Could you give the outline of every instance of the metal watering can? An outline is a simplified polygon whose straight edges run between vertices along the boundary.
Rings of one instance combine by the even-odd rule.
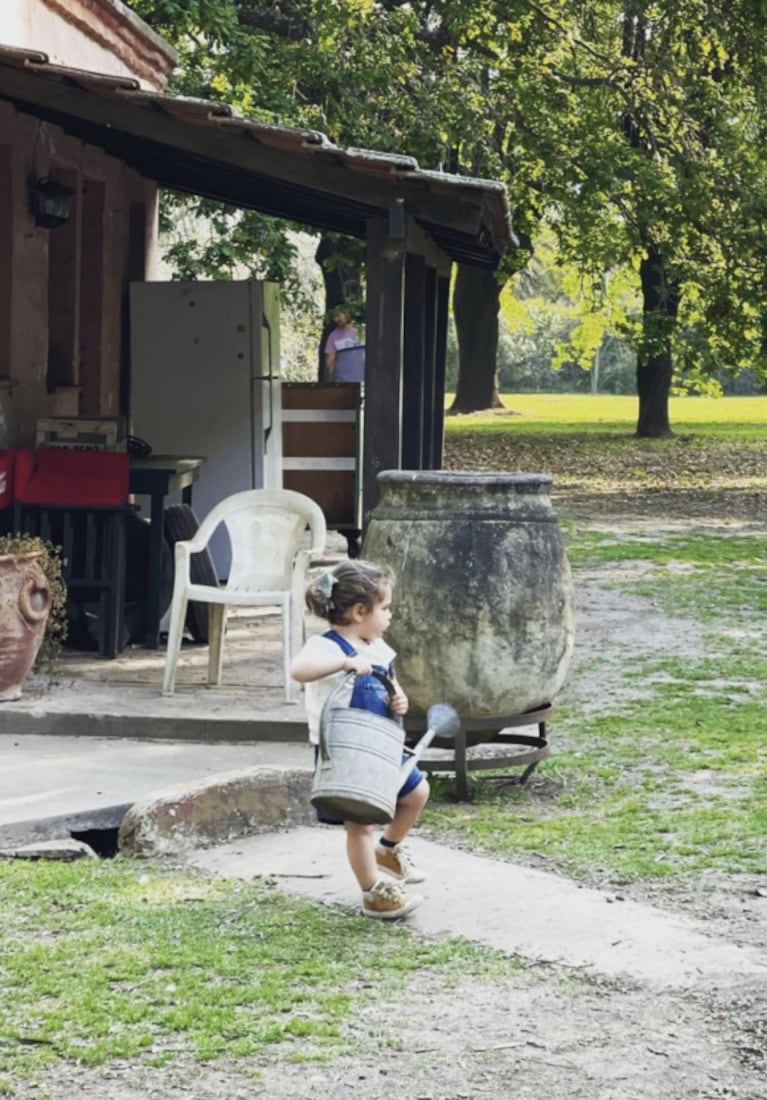
[[[327,698],[321,714],[319,754],[312,787],[311,804],[326,816],[362,824],[386,824],[392,820],[396,810],[397,794],[414,766],[435,737],[454,738],[460,730],[460,720],[456,711],[448,704],[438,703],[429,708],[427,715],[427,730],[403,761],[405,733],[401,723],[345,704],[350,695],[354,674],[349,674],[340,681]],[[375,673],[385,684],[392,694],[393,686],[387,678]]]

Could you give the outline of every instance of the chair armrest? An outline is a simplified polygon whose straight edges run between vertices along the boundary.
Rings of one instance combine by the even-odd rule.
[[[212,532],[205,528],[201,525],[195,533],[192,538],[175,544],[177,546],[182,544],[187,547],[190,554],[203,551],[207,547]]]
[[[174,545],[174,555],[176,575],[183,575],[188,582],[190,576],[190,558],[193,551],[192,546],[194,540],[177,541]]]

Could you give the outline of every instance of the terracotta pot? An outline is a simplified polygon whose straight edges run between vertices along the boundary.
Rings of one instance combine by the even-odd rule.
[[[378,476],[383,496],[373,512],[364,541],[364,557],[392,566],[396,576],[392,623],[386,636],[398,653],[397,675],[411,701],[411,713],[423,713],[436,700],[451,704],[463,719],[511,716],[551,703],[563,684],[570,663],[574,639],[573,586],[561,531],[550,501],[551,477],[536,474],[386,471]]]
[[[22,686],[34,662],[41,645],[52,603],[52,594],[47,580],[39,564],[40,552],[0,555],[0,702],[18,699],[22,693]]]

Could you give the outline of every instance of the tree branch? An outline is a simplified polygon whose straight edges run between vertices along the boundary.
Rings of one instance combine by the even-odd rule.
[[[299,4],[294,7],[289,4],[269,5],[263,7],[246,4],[237,4],[237,18],[240,25],[275,34],[290,41],[298,41],[312,36],[313,26]]]

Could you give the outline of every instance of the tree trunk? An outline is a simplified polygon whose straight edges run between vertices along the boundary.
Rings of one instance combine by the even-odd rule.
[[[450,412],[469,412],[502,406],[497,390],[497,378],[496,359],[498,343],[498,316],[501,287],[493,271],[462,264],[458,265],[453,297],[453,306],[459,353],[459,372],[456,393]]]
[[[363,254],[357,241],[331,233],[322,234],[315,253],[315,258],[321,269],[325,293],[325,319],[318,349],[318,382],[327,381],[324,347],[328,336],[333,327],[332,311],[341,305],[358,304],[362,297],[362,274]]]
[[[676,321],[679,299],[679,288],[667,282],[663,255],[656,249],[651,247],[639,267],[643,299],[644,339],[637,360],[637,389],[639,400],[639,409],[636,436],[661,438],[673,435],[670,425],[668,407],[673,369],[671,339]]]

